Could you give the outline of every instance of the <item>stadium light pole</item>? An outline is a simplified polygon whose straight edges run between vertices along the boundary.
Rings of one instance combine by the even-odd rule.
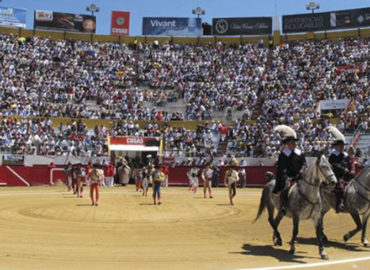
[[[311,10],[312,12],[312,14],[314,14],[314,10],[316,9],[320,9],[320,4],[313,2],[309,2],[306,7],[307,10]]]
[[[86,11],[91,12],[92,16],[94,16],[94,12],[99,12],[100,10],[101,9],[94,4],[90,4],[90,5],[86,7]]]
[[[199,7],[196,8],[192,10],[192,14],[197,15],[197,18],[200,18],[200,15],[205,15],[205,10]]]

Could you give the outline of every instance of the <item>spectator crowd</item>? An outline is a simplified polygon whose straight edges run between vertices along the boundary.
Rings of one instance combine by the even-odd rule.
[[[0,35],[0,117],[0,150],[7,153],[22,154],[96,156],[108,154],[107,136],[136,136],[163,137],[165,151],[170,155],[200,158],[201,162],[206,162],[227,153],[243,157],[271,157],[276,155],[280,147],[280,136],[273,132],[273,127],[281,123],[288,124],[296,130],[299,138],[298,145],[309,154],[326,148],[329,135],[326,129],[331,117],[340,117],[338,127],[342,132],[368,131],[370,107],[369,66],[369,38],[352,38],[338,41],[318,40],[292,42],[269,49],[254,44],[226,45],[219,43],[215,45],[145,44],[139,43],[135,50],[123,44],[105,43],[94,43],[70,40],[55,41],[47,38],[35,37],[20,39],[13,35]],[[172,120],[208,120],[208,124],[199,124],[196,130],[190,130],[165,124],[160,126],[158,122]],[[320,111],[320,100],[348,99],[349,104],[345,110]],[[220,122],[214,115],[219,111],[240,111],[245,113],[245,117],[227,125]],[[95,119],[115,119],[112,127],[97,126],[90,131],[80,118]],[[51,118],[71,117],[70,124],[53,126]],[[166,110],[168,103],[183,104],[183,110]],[[218,153],[218,145],[226,143],[226,153]],[[147,126],[140,128],[136,120],[148,120]],[[253,111],[257,113],[256,121],[249,121]],[[31,117],[41,117],[45,120],[36,120]]]

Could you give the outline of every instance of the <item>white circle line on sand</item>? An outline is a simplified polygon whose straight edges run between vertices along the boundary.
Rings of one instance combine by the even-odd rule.
[[[342,264],[351,263],[370,260],[370,255],[369,257],[365,257],[349,259],[338,260],[326,262],[322,262],[303,264],[299,264],[280,266],[265,267],[255,268],[244,268],[234,269],[237,270],[273,270],[294,269],[309,268],[318,267],[322,267],[326,266]]]

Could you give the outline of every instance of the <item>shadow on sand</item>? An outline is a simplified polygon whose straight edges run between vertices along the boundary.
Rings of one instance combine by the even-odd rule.
[[[75,205],[80,207],[81,206],[90,206],[91,208],[92,204],[90,203],[88,204],[77,204]]]
[[[351,243],[337,242],[331,241],[329,240],[326,244],[325,242],[325,247],[331,247],[339,249],[347,250],[351,251],[364,252],[368,252],[368,250],[364,249],[364,247],[359,243],[360,244]],[[297,238],[297,242],[298,244],[307,245],[317,245],[317,243],[318,243],[316,238],[305,238],[299,237]]]
[[[306,252],[298,251],[297,251],[295,255],[292,255],[287,249],[277,248],[274,247],[270,245],[257,245],[245,244],[241,247],[244,251],[238,253],[245,255],[261,256],[266,257],[271,257],[276,258],[280,262],[298,263],[303,264],[307,263],[301,259],[313,258],[317,258],[315,257],[311,257],[300,254],[306,254]]]

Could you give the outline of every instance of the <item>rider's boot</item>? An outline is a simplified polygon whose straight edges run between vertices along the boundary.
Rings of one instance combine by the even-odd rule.
[[[288,205],[289,207],[288,202],[288,193],[289,189],[287,188],[283,190],[282,189],[280,196],[280,211],[284,216],[287,213]]]
[[[336,189],[336,213],[339,213],[344,211],[344,205],[343,194],[342,190],[338,189],[337,191]]]

